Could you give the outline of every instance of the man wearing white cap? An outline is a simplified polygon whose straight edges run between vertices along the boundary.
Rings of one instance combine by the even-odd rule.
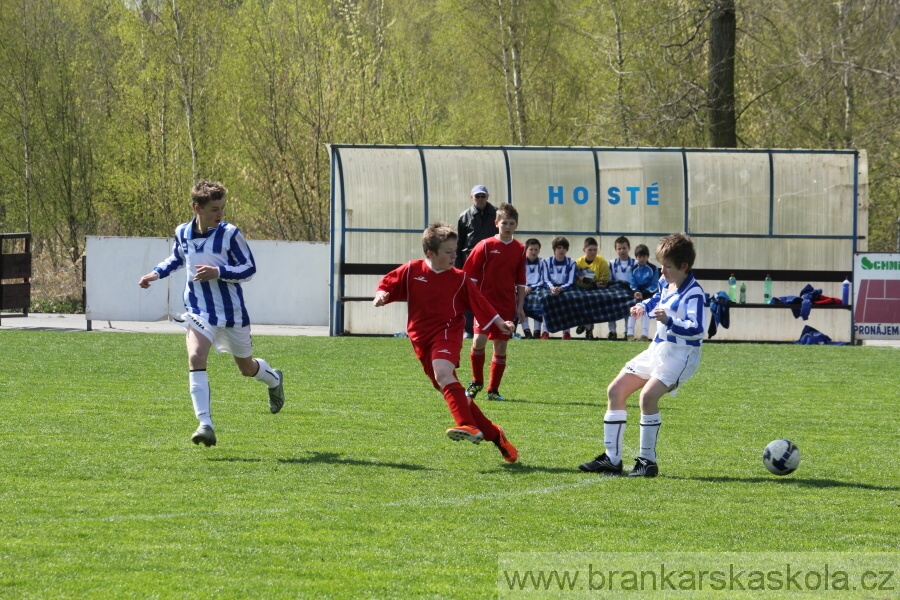
[[[470,195],[473,204],[459,215],[457,231],[458,235],[455,267],[462,269],[467,257],[472,249],[481,241],[499,233],[496,223],[496,208],[488,202],[489,194],[486,186],[479,184],[472,188]],[[467,312],[464,333],[465,339],[471,339],[473,335],[472,314]]]

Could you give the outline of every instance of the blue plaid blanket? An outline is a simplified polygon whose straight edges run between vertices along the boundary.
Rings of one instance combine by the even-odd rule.
[[[546,329],[552,332],[568,329],[586,324],[598,324],[629,317],[631,306],[637,303],[634,293],[627,282],[613,282],[605,289],[585,290],[574,286],[559,296],[553,296],[548,289],[536,289],[526,296],[524,310],[529,317],[542,317]]]

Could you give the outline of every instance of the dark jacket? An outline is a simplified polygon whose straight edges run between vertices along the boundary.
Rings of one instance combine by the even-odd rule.
[[[498,233],[498,229],[495,223],[497,208],[488,202],[483,211],[479,211],[474,204],[460,214],[457,228],[458,238],[455,264],[456,268],[462,268],[470,252],[477,243]]]

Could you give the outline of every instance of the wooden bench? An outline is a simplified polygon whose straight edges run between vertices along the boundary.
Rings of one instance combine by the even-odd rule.
[[[0,235],[0,310],[22,310],[22,316],[27,316],[30,307],[31,295],[31,287],[30,280],[32,273],[31,233],[9,233]],[[3,251],[7,244],[7,240],[23,240],[22,245],[24,251],[7,253]],[[7,280],[23,280],[20,282],[7,282]],[[8,245],[19,245],[13,242]]]

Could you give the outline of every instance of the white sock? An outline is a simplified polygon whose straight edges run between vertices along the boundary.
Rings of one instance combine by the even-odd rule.
[[[640,423],[641,427],[640,432],[640,457],[656,462],[656,449],[658,434],[661,423],[661,414],[657,413],[652,415],[641,415]]]
[[[626,330],[626,335],[634,335],[635,323],[635,317],[629,316],[627,321]]]
[[[270,366],[262,359],[258,358],[254,360],[259,364],[259,369],[254,378],[263,382],[270,388],[276,387],[280,382],[278,376]]]
[[[617,333],[617,323],[618,322],[614,321],[608,323],[608,328],[610,333]]]
[[[189,385],[190,393],[196,417],[202,425],[207,425],[212,426],[210,403],[210,389],[207,371],[204,370],[189,371]]]
[[[649,315],[645,314],[641,317],[642,319],[642,336],[648,337],[649,333],[649,321],[650,323]]]
[[[621,462],[622,450],[627,414],[627,410],[609,410],[605,413],[604,420],[604,444],[607,456],[614,463]]]

